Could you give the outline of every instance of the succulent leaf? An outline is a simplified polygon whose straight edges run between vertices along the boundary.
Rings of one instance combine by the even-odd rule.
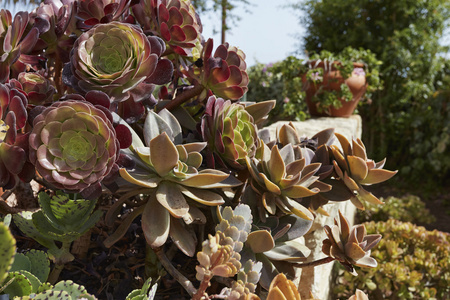
[[[8,227],[2,222],[0,224],[0,282],[0,286],[4,281],[7,276],[8,272],[9,271],[14,260],[14,256],[16,252],[16,244],[15,240]]]

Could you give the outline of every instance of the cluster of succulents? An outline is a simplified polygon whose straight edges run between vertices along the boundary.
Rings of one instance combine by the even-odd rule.
[[[35,10],[12,15],[7,9],[0,12],[0,187],[7,193],[17,195],[27,189],[38,209],[21,211],[12,218],[20,230],[46,248],[53,267],[48,276],[31,276],[34,267],[14,271],[29,279],[33,288],[21,294],[22,299],[41,299],[52,293],[61,297],[91,299],[84,289],[68,281],[57,283],[62,269],[75,258],[70,249],[71,244],[95,226],[102,227],[101,246],[109,249],[137,225],[143,233],[135,237],[194,298],[259,299],[257,292],[264,288],[269,294],[268,299],[298,299],[298,292],[289,278],[295,277],[295,269],[305,263],[311,250],[305,245],[303,237],[310,229],[317,214],[327,214],[322,206],[330,201],[351,201],[361,209],[364,202],[381,203],[378,199],[364,189],[363,185],[379,183],[396,174],[383,169],[384,161],[376,163],[368,158],[361,140],[349,141],[329,128],[310,138],[302,138],[291,123],[282,126],[273,141],[260,128],[275,105],[274,100],[253,103],[240,100],[249,88],[244,51],[227,43],[214,47],[212,39],[203,39],[201,22],[191,0],[44,0]],[[378,240],[359,227],[350,230],[341,215],[341,228],[325,226],[329,239],[324,242],[324,253],[350,267],[354,265],[376,266],[369,250]],[[165,252],[169,246],[180,255],[197,258],[196,278],[200,283],[199,289],[174,267]],[[129,299],[147,299],[154,296],[158,287],[155,279],[146,281],[142,289],[129,292]],[[10,236],[0,225],[0,253],[15,252]],[[210,285],[218,276],[232,278],[217,290],[209,291]],[[0,282],[9,269],[10,261],[0,261]],[[32,180],[38,183],[40,191],[30,189]],[[7,204],[2,202],[0,213]]]

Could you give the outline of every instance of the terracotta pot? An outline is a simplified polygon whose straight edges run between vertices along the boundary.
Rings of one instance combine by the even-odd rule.
[[[323,116],[344,117],[348,117],[352,115],[358,103],[365,92],[367,87],[367,84],[365,76],[355,74],[354,70],[351,76],[345,80],[344,79],[336,68],[336,66],[340,62],[327,63],[325,70],[323,60],[316,65],[316,61],[312,61],[308,63],[314,67],[324,69],[323,76],[323,82],[315,84],[307,79],[305,74],[302,75],[303,89],[306,94],[306,101],[309,111],[312,116]],[[318,107],[318,103],[312,101],[313,97],[319,89],[323,86],[322,90],[333,91],[340,91],[340,87],[344,82],[347,84],[353,96],[351,101],[341,100],[342,107],[338,109],[333,107],[331,107],[326,111],[319,113],[317,107]],[[362,68],[365,66],[361,63],[353,63],[354,68]]]

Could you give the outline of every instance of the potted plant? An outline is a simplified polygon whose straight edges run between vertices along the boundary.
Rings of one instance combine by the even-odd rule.
[[[323,116],[346,117],[352,115],[359,102],[363,97],[369,99],[372,92],[378,89],[381,85],[379,74],[379,66],[381,62],[377,60],[374,54],[369,50],[361,49],[357,50],[347,46],[342,52],[335,54],[325,50],[310,56],[309,60],[304,64],[301,73],[303,85],[303,90],[306,95],[305,99],[311,116]]]

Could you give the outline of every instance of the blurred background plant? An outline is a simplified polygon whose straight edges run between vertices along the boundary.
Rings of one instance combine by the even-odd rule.
[[[383,237],[379,244],[372,252],[372,256],[379,261],[378,267],[371,269],[358,270],[359,276],[353,276],[341,268],[334,289],[335,299],[346,299],[351,295],[346,291],[352,291],[357,288],[366,292],[370,299],[446,299],[450,292],[450,262],[448,258],[450,254],[450,234],[437,231],[428,231],[423,227],[393,219],[383,222],[374,222],[364,223],[368,233],[380,233]]]

